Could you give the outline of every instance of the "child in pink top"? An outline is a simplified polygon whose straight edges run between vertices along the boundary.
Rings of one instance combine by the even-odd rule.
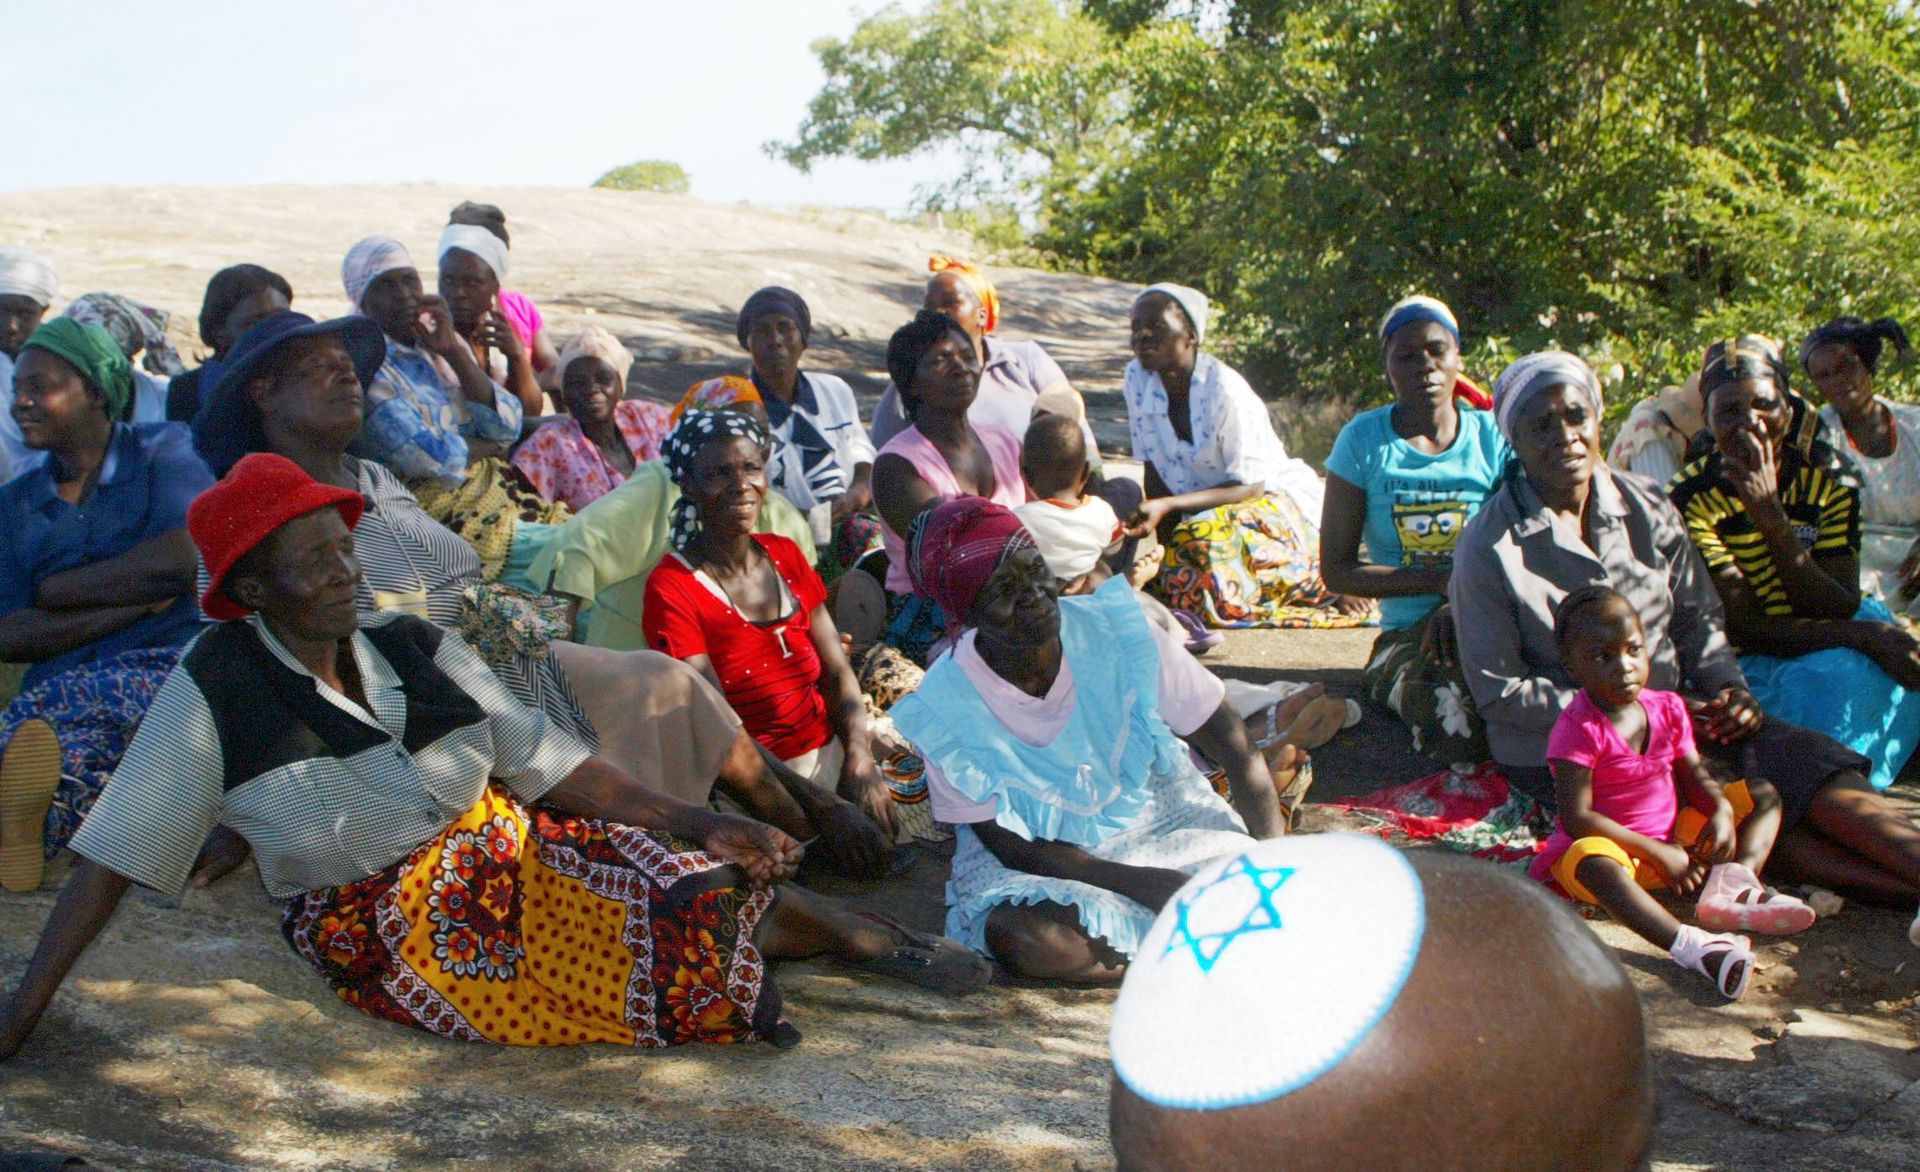
[[[1758,879],[1779,829],[1782,811],[1776,790],[1760,778],[1721,786],[1708,775],[1696,750],[1687,703],[1676,693],[1644,690],[1650,660],[1638,616],[1622,595],[1601,585],[1568,594],[1556,614],[1556,634],[1564,668],[1581,690],[1561,713],[1548,740],[1547,759],[1555,780],[1559,811],[1554,835],[1529,869],[1535,879],[1550,881],[1577,899],[1598,904],[1650,942],[1665,948],[1678,964],[1707,976],[1729,1000],[1741,996],[1752,974],[1751,942],[1726,930],[1735,928],[1789,934],[1809,927],[1815,915],[1805,903],[1765,887]],[[1647,889],[1661,887],[1698,898],[1696,917],[1702,926],[1683,925]]]

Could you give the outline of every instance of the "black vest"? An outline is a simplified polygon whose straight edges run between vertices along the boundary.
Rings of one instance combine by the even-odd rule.
[[[318,757],[347,758],[393,742],[394,738],[338,708],[320,695],[314,679],[291,670],[266,646],[251,622],[230,620],[203,634],[184,658],[179,669],[189,672],[208,705],[220,737],[228,792],[269,771]],[[446,631],[420,618],[403,615],[361,631],[393,668],[405,695],[405,729],[401,744],[411,755],[455,730],[487,720],[487,713],[436,664],[434,657]]]

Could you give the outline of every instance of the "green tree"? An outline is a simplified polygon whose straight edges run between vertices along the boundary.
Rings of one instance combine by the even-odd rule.
[[[930,210],[1007,202],[1011,195],[1030,208],[1048,191],[1099,170],[1125,135],[1125,106],[1112,53],[1114,40],[1101,25],[1072,7],[1048,0],[935,0],[921,14],[892,5],[865,19],[846,40],[822,39],[812,46],[828,77],[793,142],[767,144],[767,152],[804,171],[822,158],[892,159],[923,155],[940,148],[958,148],[964,167],[957,180],[924,186],[920,199]]]
[[[592,186],[618,190],[657,192],[671,194],[684,194],[689,191],[690,183],[688,175],[678,163],[664,160],[643,160],[610,170],[597,179]]]
[[[1129,279],[1179,279],[1205,288],[1222,305],[1224,342],[1269,393],[1384,396],[1373,323],[1393,298],[1418,289],[1448,300],[1467,326],[1473,372],[1488,377],[1513,353],[1553,343],[1580,350],[1615,377],[1615,407],[1685,374],[1710,339],[1739,327],[1791,338],[1836,312],[1914,317],[1920,298],[1920,27],[1910,7],[1873,0],[1476,0],[1087,0],[1082,43],[1107,101],[1122,106],[1089,153],[1060,168],[1007,173],[1035,211],[1033,241],[1067,264]],[[859,95],[888,89],[871,76],[856,92],[823,54],[846,123],[862,122],[872,143],[905,126],[918,150],[943,141],[939,123],[909,120]],[[1000,12],[1033,11],[1031,0],[979,0],[967,10],[988,28]],[[933,39],[915,74],[938,77],[945,38]],[[890,28],[909,43],[922,25],[893,13]],[[841,149],[822,137],[812,158]]]

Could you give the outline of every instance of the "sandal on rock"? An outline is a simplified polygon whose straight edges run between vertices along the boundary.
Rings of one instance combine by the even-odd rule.
[[[44,824],[59,783],[62,760],[59,742],[53,728],[41,719],[21,721],[0,759],[0,888],[15,892],[31,892],[40,886],[45,865]]]
[[[1313,784],[1314,778],[1311,758],[1303,752],[1295,766],[1293,779],[1278,791],[1277,800],[1288,822],[1289,830],[1297,829],[1301,818],[1300,811],[1307,793]]]
[[[1200,619],[1188,610],[1172,610],[1173,617],[1187,635],[1186,648],[1194,656],[1203,656],[1225,642],[1223,635],[1206,627]]]
[[[893,977],[944,994],[968,994],[986,987],[992,980],[994,969],[993,963],[947,937],[913,931],[887,915],[862,911],[862,916],[886,927],[904,940],[877,957],[850,964],[857,970]]]
[[[1677,964],[1707,977],[1727,1000],[1737,1000],[1745,993],[1751,978],[1755,960],[1750,941],[1743,937],[1724,933],[1710,933],[1691,925],[1682,925],[1670,950],[1670,955]]]
[[[1255,747],[1268,757],[1270,767],[1279,749],[1288,744],[1306,752],[1323,746],[1344,728],[1348,716],[1347,701],[1323,695],[1307,702],[1284,729],[1278,728],[1278,704],[1266,709],[1263,734],[1256,741]]]
[[[1701,927],[1718,932],[1755,931],[1773,935],[1790,935],[1806,930],[1816,921],[1815,912],[1806,902],[1764,886],[1750,868],[1738,863],[1723,863],[1711,868],[1698,899],[1695,918]]]

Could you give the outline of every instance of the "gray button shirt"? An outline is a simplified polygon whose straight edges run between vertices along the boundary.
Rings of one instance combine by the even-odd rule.
[[[1722,604],[1676,510],[1653,481],[1597,468],[1583,526],[1548,510],[1525,475],[1510,475],[1466,525],[1457,547],[1449,590],[1462,665],[1496,762],[1536,768],[1544,765],[1548,733],[1576,690],[1561,665],[1553,633],[1555,611],[1564,596],[1583,586],[1605,584],[1620,592],[1639,614],[1651,654],[1650,688],[1709,696],[1746,682],[1725,634]]]

